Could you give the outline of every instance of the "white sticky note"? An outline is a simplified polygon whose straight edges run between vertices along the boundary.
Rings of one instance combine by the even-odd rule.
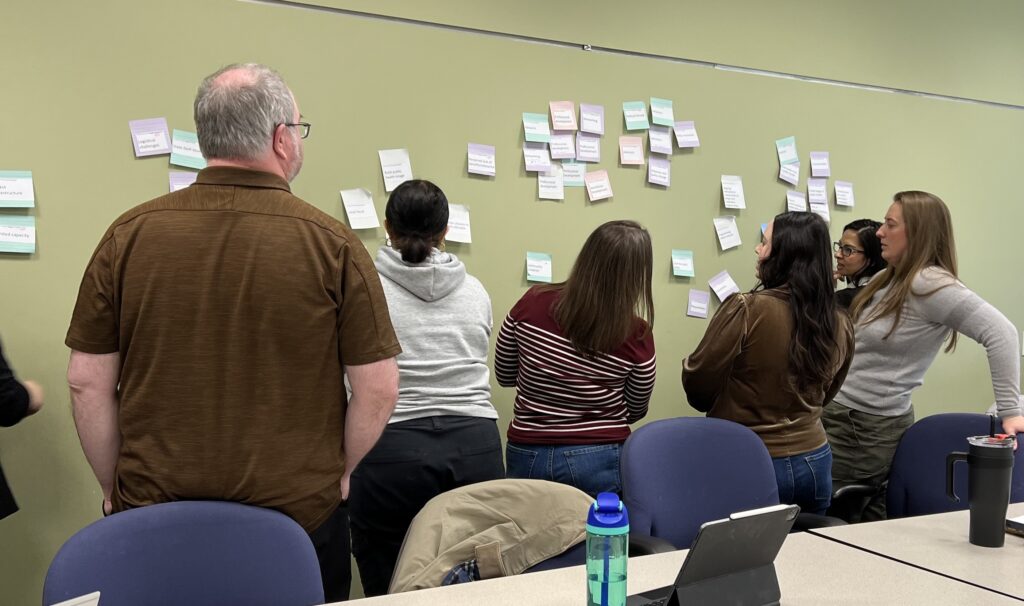
[[[810,153],[811,165],[811,176],[816,177],[830,177],[830,161],[829,152],[825,151],[813,151]]]
[[[552,133],[549,144],[550,156],[553,159],[576,159],[575,137],[573,133]]]
[[[784,164],[780,165],[779,179],[797,187],[799,180],[800,163],[794,163]]]
[[[722,251],[740,246],[742,243],[736,223],[736,216],[725,216],[723,217],[717,217],[713,219],[720,246]]]
[[[816,178],[810,178],[807,185],[808,201],[811,206],[818,205],[827,205],[827,180]]]
[[[604,135],[604,107],[599,105],[580,103],[580,130],[590,133]]]
[[[552,280],[552,259],[550,254],[533,252],[526,252],[526,258],[527,280],[533,282],[539,282],[550,283]]]
[[[465,243],[472,243],[469,207],[462,205],[449,203],[449,210],[448,231],[445,237],[446,241]]]
[[[837,181],[834,184],[836,203],[838,205],[851,207],[855,205],[855,200],[853,186],[853,182]]]
[[[405,181],[413,179],[413,174],[409,154],[407,149],[390,149],[378,151],[386,192],[391,192],[399,185]]]
[[[644,157],[643,138],[636,136],[619,136],[620,163],[623,165],[643,165],[645,162]]]
[[[613,192],[608,173],[604,170],[588,173],[585,177],[585,182],[589,200],[592,202],[613,197]]]
[[[575,105],[573,101],[551,101],[549,105],[552,129],[556,131],[573,131],[577,130],[577,126],[575,109]]]
[[[786,194],[787,204],[787,210],[791,212],[807,212],[807,203],[805,193],[793,190],[788,190]]]
[[[601,162],[601,150],[600,148],[601,138],[597,135],[585,132],[579,132],[576,138],[576,160],[583,162]]]
[[[649,145],[650,151],[655,153],[672,154],[673,150],[672,145],[672,132],[671,128],[663,126],[651,126],[649,130]]]
[[[15,208],[29,208],[34,207],[34,185],[31,171],[0,171],[0,207]]]
[[[813,203],[809,204],[810,210],[813,213],[821,217],[826,223],[830,223],[830,214],[829,207],[827,203],[823,204]]]
[[[340,190],[340,192],[350,228],[355,229],[368,229],[380,227],[370,191],[364,188]]]
[[[552,164],[548,172],[538,173],[538,197],[542,199],[560,200],[564,200],[564,185],[562,168],[558,165]]]
[[[721,175],[721,184],[724,204],[726,208],[733,209],[745,209],[745,200],[742,179],[740,176],[730,175]]]
[[[495,176],[496,172],[496,160],[495,147],[493,146],[473,143],[469,143],[467,150],[467,169],[468,173],[490,176]]]
[[[563,183],[564,187],[585,187],[585,179],[587,172],[587,164],[573,161],[563,161],[562,165],[563,175]]]
[[[695,148],[701,146],[694,121],[679,121],[674,123],[674,130],[678,148]]]
[[[671,165],[669,159],[653,155],[649,158],[648,169],[648,182],[654,184],[669,187],[671,183]]]
[[[739,292],[739,287],[726,270],[721,272],[709,280],[709,285],[720,301],[724,302],[729,295]]]
[[[526,166],[524,170],[534,172],[545,172],[550,169],[551,164],[551,160],[547,143],[533,142],[524,143],[523,153]]]
[[[99,601],[101,596],[101,592],[97,591],[91,593],[76,597],[68,600],[53,604],[51,606],[99,606]]]

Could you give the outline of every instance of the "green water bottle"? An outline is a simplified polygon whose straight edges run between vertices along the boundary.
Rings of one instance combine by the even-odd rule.
[[[615,493],[600,493],[589,511],[587,523],[586,551],[587,583],[587,606],[625,606],[627,591],[626,586],[629,528],[628,515],[625,507]]]

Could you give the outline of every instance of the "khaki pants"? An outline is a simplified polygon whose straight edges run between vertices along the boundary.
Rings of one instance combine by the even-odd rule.
[[[879,416],[852,409],[833,401],[823,408],[822,420],[833,455],[833,491],[852,484],[864,484],[879,486],[887,479],[894,453],[903,434],[914,422],[913,410],[901,416]],[[869,500],[860,516],[861,522],[886,519],[885,502],[885,492],[884,488]]]

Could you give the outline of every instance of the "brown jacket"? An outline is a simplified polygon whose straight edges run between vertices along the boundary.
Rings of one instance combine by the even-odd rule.
[[[833,398],[843,383],[852,359],[854,344],[852,323],[845,312],[839,311],[836,336],[837,348],[833,353],[831,381],[799,394],[790,382],[789,355],[794,330],[788,291],[784,289],[770,289],[754,293],[734,295],[726,301],[714,316],[699,346],[683,363],[682,381],[690,405],[708,416],[731,420],[749,427],[762,438],[772,457],[790,456],[814,450],[827,442],[820,419],[822,406]]]

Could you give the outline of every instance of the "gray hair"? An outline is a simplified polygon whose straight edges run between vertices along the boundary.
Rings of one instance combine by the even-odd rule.
[[[261,64],[248,63],[229,65],[206,77],[199,87],[194,104],[194,117],[200,148],[206,158],[252,160],[260,156],[272,144],[272,134],[277,125],[294,121],[295,103],[291,92],[281,77],[275,70]],[[250,77],[228,82],[216,82],[225,72],[243,70]]]

